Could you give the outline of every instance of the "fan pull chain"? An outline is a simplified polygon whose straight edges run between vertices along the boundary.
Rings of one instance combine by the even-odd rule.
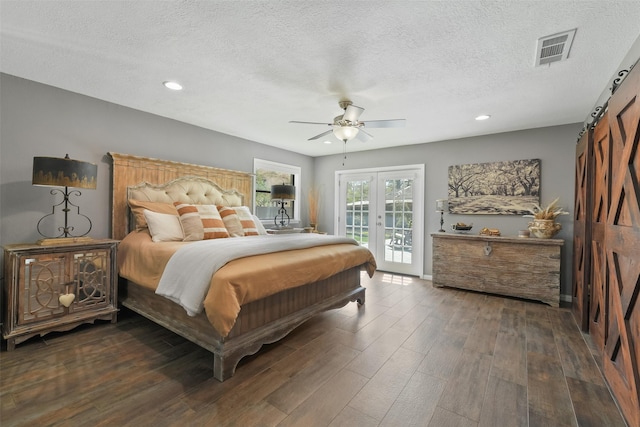
[[[345,160],[347,159],[346,150],[347,141],[345,139],[343,146],[343,159],[342,166],[345,166]]]

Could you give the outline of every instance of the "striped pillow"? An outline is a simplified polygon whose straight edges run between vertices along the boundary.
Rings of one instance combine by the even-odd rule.
[[[178,212],[185,237],[183,241],[190,241],[211,239],[220,238],[228,238],[229,234],[225,226],[215,205],[195,205],[178,202],[173,202]]]
[[[245,235],[243,227],[241,222],[236,212],[233,208],[229,207],[221,206],[217,206],[218,211],[223,221],[225,226],[231,237],[241,237]]]
[[[255,235],[259,235],[258,229],[253,219],[253,215],[247,206],[242,206],[238,207],[233,208],[238,216],[243,228],[245,236]]]

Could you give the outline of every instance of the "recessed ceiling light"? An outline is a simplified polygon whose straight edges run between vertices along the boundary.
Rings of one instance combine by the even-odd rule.
[[[325,140],[324,143],[326,144],[330,144],[333,142],[329,140]]]
[[[166,81],[162,84],[167,88],[173,90],[178,91],[183,89],[182,85],[174,81]]]
[[[489,119],[492,116],[488,115],[480,115],[476,117],[475,120],[480,121]]]

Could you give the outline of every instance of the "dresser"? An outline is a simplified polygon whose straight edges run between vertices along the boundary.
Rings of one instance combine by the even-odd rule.
[[[36,335],[42,335],[54,331],[66,331],[84,323],[93,323],[97,319],[108,320],[115,324],[117,317],[117,287],[116,252],[118,241],[103,239],[79,243],[41,246],[36,244],[13,244],[4,247],[5,282],[3,291],[4,311],[3,338],[7,340],[7,350],[11,351],[18,344]]]
[[[560,295],[560,276],[562,239],[548,239],[488,236],[448,233],[433,233],[432,237],[433,241],[433,285],[444,286],[541,301],[555,307],[559,307]]]

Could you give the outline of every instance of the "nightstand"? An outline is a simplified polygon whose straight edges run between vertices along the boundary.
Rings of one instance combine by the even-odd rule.
[[[274,228],[272,229],[268,229],[266,230],[268,234],[291,234],[300,233],[304,231],[304,229],[302,228]]]
[[[35,244],[13,244],[4,247],[4,268],[5,272],[3,337],[7,340],[7,350],[11,351],[18,344],[36,335],[42,335],[54,331],[66,331],[85,323],[93,323],[97,319],[108,320],[115,324],[117,317],[117,289],[116,252],[118,241],[106,239],[43,246]]]

